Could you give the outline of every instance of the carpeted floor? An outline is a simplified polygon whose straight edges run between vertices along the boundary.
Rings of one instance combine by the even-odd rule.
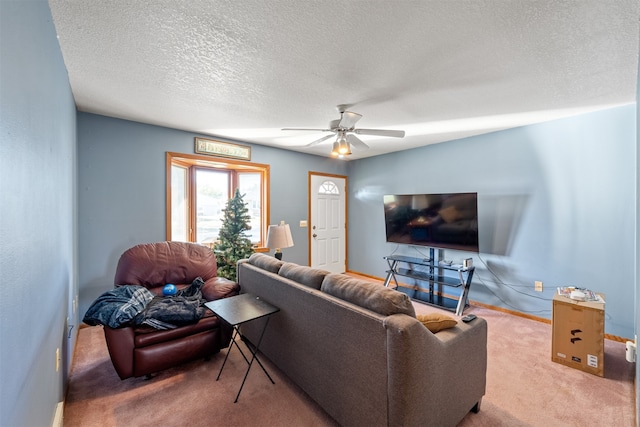
[[[335,422],[305,394],[267,360],[262,360],[277,384],[272,385],[257,365],[253,366],[237,404],[233,402],[247,366],[236,348],[231,354],[219,381],[215,380],[225,354],[226,349],[209,361],[197,361],[164,371],[147,381],[143,378],[120,380],[111,365],[101,327],[87,327],[80,330],[70,378],[64,414],[65,427],[121,426],[335,426]],[[464,313],[473,313],[486,319],[489,327],[488,350],[487,389],[479,414],[469,413],[459,426],[635,426],[634,364],[626,362],[624,343],[605,340],[605,378],[599,377],[552,362],[550,357],[551,325],[480,307],[470,307]],[[438,310],[415,302],[417,314]]]
[[[477,414],[467,414],[460,426],[609,426],[635,426],[635,395],[634,388],[635,364],[625,362],[625,344],[605,339],[605,378],[600,377],[556,363],[551,361],[551,325],[484,308],[472,307],[467,312],[474,312],[488,321],[488,350],[487,391],[483,399],[481,411]]]

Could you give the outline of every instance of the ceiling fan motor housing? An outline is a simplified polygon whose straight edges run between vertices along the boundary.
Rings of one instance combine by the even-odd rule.
[[[356,129],[355,124],[362,118],[362,114],[347,111],[348,105],[342,104],[337,106],[341,118],[329,122],[329,129],[318,129],[286,128],[282,130],[294,130],[324,132],[333,132],[337,137],[333,144],[332,155],[347,155],[351,154],[351,145],[355,146],[359,148],[367,148],[369,147],[354,134],[383,136],[390,137],[404,137],[404,131],[375,129]],[[308,147],[314,146],[333,137],[329,135],[307,144]]]

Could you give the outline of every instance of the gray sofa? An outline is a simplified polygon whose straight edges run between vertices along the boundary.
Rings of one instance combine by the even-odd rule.
[[[258,253],[238,262],[238,282],[242,293],[252,293],[280,308],[279,312],[272,316],[260,347],[261,353],[267,357],[342,426],[456,426],[470,410],[478,411],[485,391],[487,355],[486,349],[487,325],[484,319],[479,318],[469,323],[458,322],[457,326],[433,334],[416,318],[413,305],[405,294],[375,283],[277,260],[273,257]],[[256,321],[242,325],[242,335],[251,342],[257,343],[263,323]]]

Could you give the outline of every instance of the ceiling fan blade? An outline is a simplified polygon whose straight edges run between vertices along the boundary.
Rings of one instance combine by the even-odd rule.
[[[334,132],[330,129],[322,129],[304,128],[283,128],[280,130],[287,131],[291,130],[296,131],[306,131],[325,132]]]
[[[349,133],[346,137],[347,141],[354,147],[367,149],[370,147],[354,135]]]
[[[405,136],[405,132],[401,130],[394,130],[372,129],[354,129],[354,133],[362,135],[373,135],[377,136],[396,137],[401,138]]]
[[[333,137],[335,135],[328,135],[321,138],[306,145],[308,147],[314,146],[328,139]]]
[[[342,114],[340,121],[338,125],[338,126],[342,128],[349,129],[353,128],[355,124],[362,116],[362,115],[348,111],[344,111]]]

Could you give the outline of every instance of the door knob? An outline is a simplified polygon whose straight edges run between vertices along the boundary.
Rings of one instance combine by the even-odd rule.
[[[317,237],[317,234],[314,233],[312,236],[315,238]]]

